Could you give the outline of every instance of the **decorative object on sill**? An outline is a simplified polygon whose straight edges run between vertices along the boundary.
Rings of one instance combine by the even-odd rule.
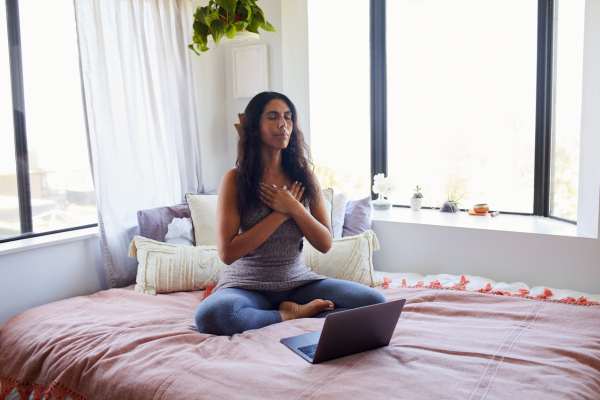
[[[448,201],[445,201],[440,209],[441,212],[455,213],[461,210],[460,209],[458,203],[458,202],[450,200],[446,200]]]
[[[411,209],[414,211],[418,211],[421,209],[422,205],[423,195],[421,191],[422,189],[418,184],[415,188],[415,192],[414,192],[412,197],[411,198]]]
[[[461,188],[465,185],[458,179],[452,179],[448,185],[448,189],[447,200],[443,204],[440,210],[442,212],[456,213],[456,212],[460,211],[459,204],[465,193]]]
[[[385,177],[384,173],[378,173],[373,178],[373,184],[372,189],[373,193],[378,194],[378,198],[372,202],[374,208],[378,210],[388,210],[391,206],[391,202],[387,199],[391,195],[395,188],[389,177]]]
[[[478,203],[480,204],[475,204],[472,208],[468,210],[469,215],[482,216],[487,216],[489,213],[489,206],[485,203]]]
[[[216,45],[224,36],[229,39],[244,40],[258,38],[258,28],[271,32],[276,31],[272,24],[267,21],[263,11],[256,3],[256,0],[209,0],[208,5],[197,8],[194,14],[193,31],[192,43],[187,46],[198,55],[209,50],[208,43],[209,35]]]

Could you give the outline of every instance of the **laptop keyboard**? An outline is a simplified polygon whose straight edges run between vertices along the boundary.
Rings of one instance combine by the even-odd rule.
[[[312,344],[314,345],[311,345],[300,347],[297,349],[306,355],[311,358],[314,358],[315,353],[317,348],[317,344]]]

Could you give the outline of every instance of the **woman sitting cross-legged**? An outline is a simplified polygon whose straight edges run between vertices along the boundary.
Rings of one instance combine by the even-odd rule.
[[[194,318],[199,332],[221,335],[230,335],[291,319],[318,316],[334,310],[341,310],[385,302],[384,296],[376,290],[354,282],[324,277],[311,271],[303,262],[302,245],[304,236],[320,252],[326,253],[332,245],[329,221],[319,185],[312,171],[308,150],[297,124],[296,108],[285,95],[274,92],[263,92],[251,99],[238,126],[239,140],[236,167],[225,174],[220,187],[218,202],[218,248],[220,258],[228,265],[222,271],[214,292],[199,304]]]

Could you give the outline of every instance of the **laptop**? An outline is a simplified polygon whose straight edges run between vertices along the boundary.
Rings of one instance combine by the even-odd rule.
[[[402,299],[342,311],[334,312],[327,315],[321,332],[312,332],[296,336],[281,339],[280,342],[289,348],[295,353],[307,361],[314,364],[388,345],[406,300]]]

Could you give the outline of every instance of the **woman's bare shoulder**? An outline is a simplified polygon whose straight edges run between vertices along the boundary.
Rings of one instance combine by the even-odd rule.
[[[235,188],[236,184],[237,176],[238,173],[237,168],[233,168],[228,171],[225,174],[222,179],[222,185],[227,188]]]

